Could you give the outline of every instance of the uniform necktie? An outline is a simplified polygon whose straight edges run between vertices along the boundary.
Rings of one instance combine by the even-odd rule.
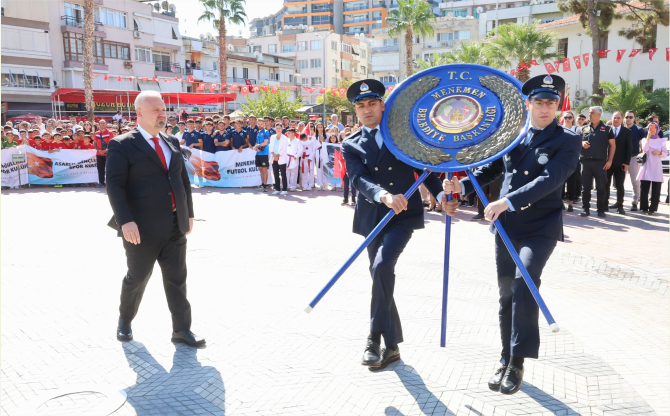
[[[367,132],[367,136],[365,136],[369,139],[374,140],[378,147],[381,148],[381,146],[376,141],[376,134],[378,130],[377,128],[371,130],[363,129],[366,134]]]
[[[530,127],[529,132],[526,137],[526,138],[523,143],[524,143],[525,146],[528,146],[530,143],[532,139],[540,130]]]
[[[159,138],[157,137],[152,137],[151,139],[154,143],[156,152],[166,171],[167,172],[168,170],[165,156],[161,147],[159,143]],[[172,204],[173,212],[176,208],[176,206],[173,192],[171,192]]]

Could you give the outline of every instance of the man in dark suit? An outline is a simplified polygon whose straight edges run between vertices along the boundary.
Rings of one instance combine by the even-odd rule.
[[[424,210],[419,193],[414,193],[408,201],[403,195],[415,181],[415,172],[422,172],[398,160],[385,146],[379,127],[384,111],[383,97],[386,87],[380,82],[369,78],[352,84],[348,89],[347,97],[355,106],[356,115],[363,122],[364,128],[346,138],[342,145],[342,150],[347,172],[352,184],[359,192],[354,215],[353,232],[366,237],[392,208],[396,214],[367,248],[370,261],[370,270],[373,282],[372,289],[370,333],[361,363],[373,370],[379,370],[400,358],[398,344],[403,341],[401,322],[393,296],[395,281],[395,264],[409,241],[414,230],[424,228]],[[424,183],[430,192],[441,202],[443,194],[439,179],[432,173]],[[383,335],[385,348],[379,351]]]
[[[631,130],[623,126],[623,114],[619,111],[615,111],[612,116],[612,124],[611,128],[615,138],[615,150],[611,165],[607,172],[607,198],[609,202],[610,190],[613,177],[617,192],[617,202],[609,207],[611,209],[617,209],[618,214],[626,215],[623,207],[624,193],[624,183],[627,169],[628,170],[632,152],[632,134]]]
[[[528,97],[526,105],[531,117],[531,128],[522,142],[504,157],[475,170],[474,175],[482,186],[503,175],[503,183],[499,200],[488,205],[485,210],[485,218],[492,222],[499,219],[535,284],[539,287],[543,269],[558,241],[563,241],[561,189],[565,181],[574,171],[578,161],[581,144],[580,136],[557,124],[554,115],[558,108],[560,98],[559,93],[566,83],[559,76],[543,75],[529,79],[524,85],[522,90]],[[524,357],[537,358],[540,344],[538,322],[539,308],[502,240],[496,231],[495,247],[499,292],[500,296],[499,321],[502,341],[501,366],[489,382],[489,388],[507,394],[515,394],[522,386]],[[467,195],[475,190],[468,178],[460,180],[444,181],[444,192],[455,192]]]
[[[122,237],[127,259],[128,272],[123,279],[117,337],[120,341],[132,340],[131,322],[136,315],[146,286],[157,260],[162,271],[164,286],[173,324],[172,341],[185,343],[192,346],[205,345],[205,340],[191,332],[191,308],[186,296],[186,237],[192,230],[194,213],[190,184],[178,140],[171,135],[160,133],[166,124],[166,109],[159,92],[147,91],[138,95],[135,102],[138,122],[137,128],[110,141],[108,146],[107,167],[107,193],[115,216],[110,223],[118,228],[118,235]]]

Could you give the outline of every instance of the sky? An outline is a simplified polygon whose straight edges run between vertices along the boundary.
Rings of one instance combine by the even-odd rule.
[[[197,20],[205,10],[203,5],[197,0],[168,0],[170,3],[175,5],[177,9],[177,16],[180,21],[180,31],[183,36],[198,38],[202,34],[209,32],[216,36],[216,32],[211,23],[205,22],[198,23]],[[280,10],[283,5],[283,0],[246,0],[245,11],[247,15],[247,23],[254,18],[265,17]],[[227,34],[230,36],[240,36],[240,30],[243,37],[249,37],[249,30],[247,24],[228,26]]]

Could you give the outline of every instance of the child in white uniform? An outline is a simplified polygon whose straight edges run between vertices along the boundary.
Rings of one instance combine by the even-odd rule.
[[[299,166],[298,159],[302,154],[302,144],[299,140],[295,138],[295,128],[289,128],[286,133],[289,139],[287,154],[288,159],[287,166],[287,174],[289,191],[295,191],[297,186],[298,170]]]

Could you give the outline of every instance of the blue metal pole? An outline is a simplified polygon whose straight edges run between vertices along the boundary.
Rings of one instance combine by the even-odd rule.
[[[440,346],[445,348],[446,342],[447,309],[448,295],[449,267],[450,249],[451,218],[449,215],[446,215],[445,222],[446,222],[445,239],[444,267],[443,276],[443,291],[442,306],[441,327]],[[451,180],[454,173],[448,172],[447,179]],[[450,193],[447,197],[447,201],[452,201],[452,196]]]
[[[305,310],[306,313],[310,313],[317,304],[351,265],[361,253],[372,241],[396,213],[392,209],[387,214],[368,236],[362,244],[328,282],[325,286],[309,304],[309,305]],[[412,195],[424,181],[431,172],[426,169],[418,179],[404,195],[408,201]]]
[[[544,315],[549,325],[552,332],[558,332],[560,329],[557,323],[556,323],[533,281],[515,249],[511,241],[502,226],[499,220],[495,220],[494,224],[500,236],[508,250],[516,265],[520,271],[529,289],[540,309]],[[471,170],[466,170],[467,174],[477,193],[482,203],[488,207],[489,201]]]

